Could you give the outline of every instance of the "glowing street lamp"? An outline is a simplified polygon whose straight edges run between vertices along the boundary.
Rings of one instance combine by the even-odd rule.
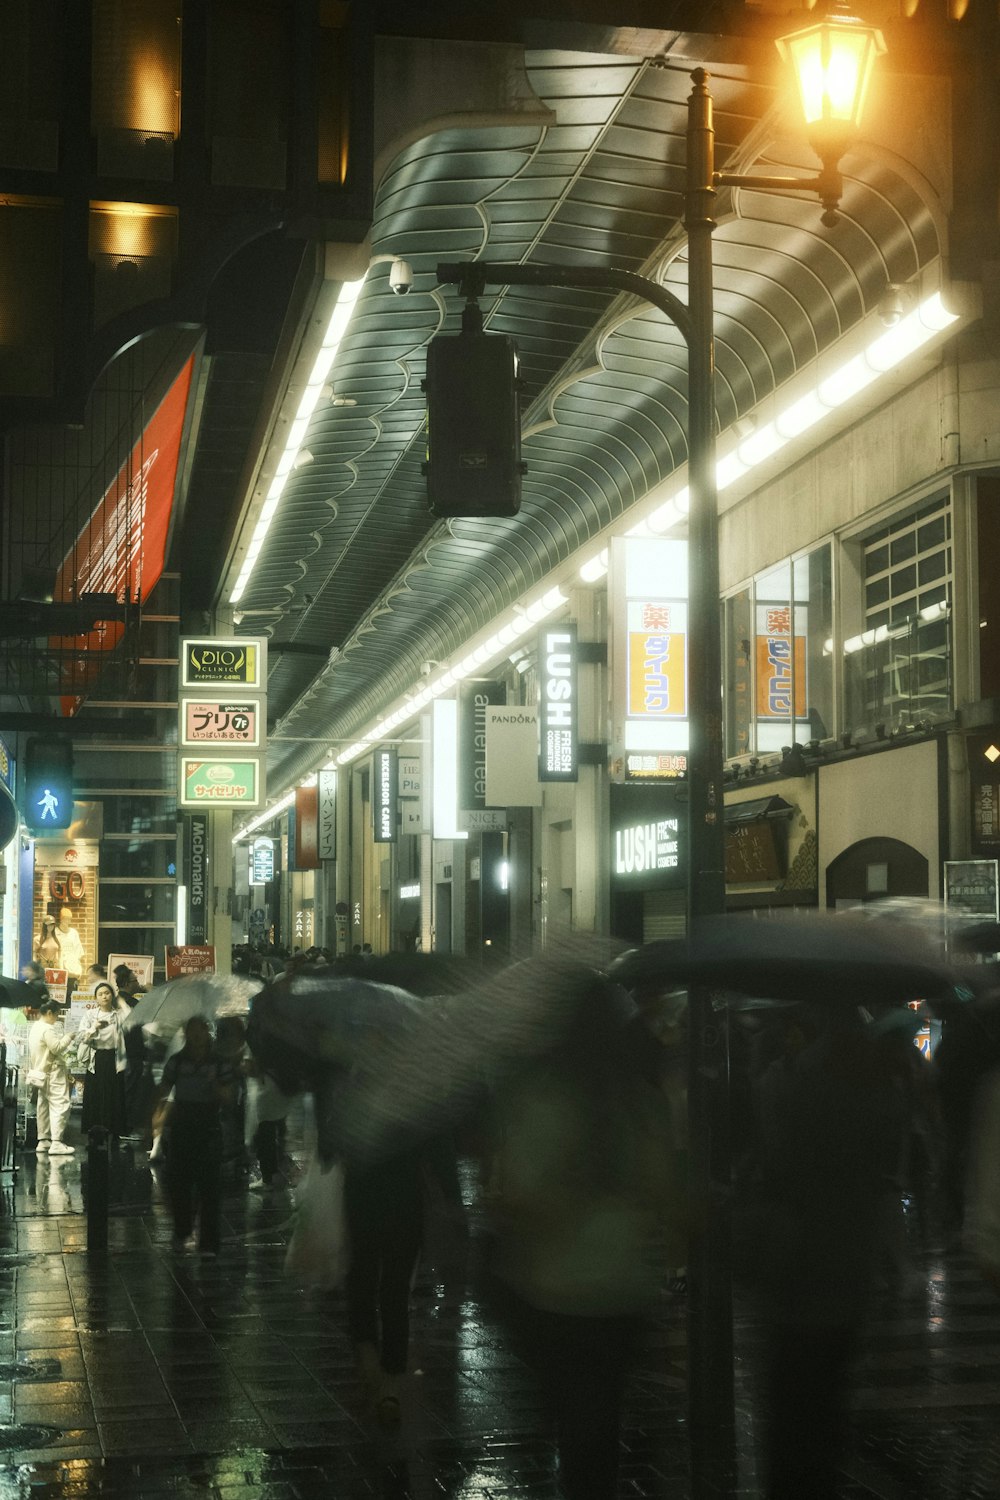
[[[826,210],[822,222],[836,224],[836,206],[842,193],[838,162],[859,131],[866,95],[876,60],[887,48],[881,32],[838,7],[816,24],[776,40],[779,55],[793,69],[810,144],[823,163],[823,185],[818,188]]]

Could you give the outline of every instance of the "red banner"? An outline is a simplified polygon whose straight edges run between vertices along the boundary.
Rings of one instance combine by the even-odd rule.
[[[299,870],[319,869],[320,865],[318,846],[318,788],[314,787],[297,787],[295,797],[295,868]]]
[[[86,593],[112,594],[117,602],[146,600],[162,575],[174,498],[182,437],[195,356],[189,358],[71,546],[58,571],[53,599],[68,603]],[[123,623],[109,620],[82,636],[53,638],[53,647],[89,653],[111,651],[122,637]],[[79,699],[63,698],[63,713],[73,714]],[[81,680],[89,680],[85,668]]]

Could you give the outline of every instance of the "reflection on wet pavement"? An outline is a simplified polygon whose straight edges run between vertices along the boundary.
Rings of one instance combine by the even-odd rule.
[[[58,1162],[23,1156],[16,1177],[0,1177],[0,1485],[0,1497],[250,1495],[262,1500],[315,1496],[475,1500],[511,1496],[555,1500],[554,1448],[532,1374],[507,1346],[491,1307],[485,1261],[487,1239],[472,1171],[464,1178],[472,1231],[466,1241],[439,1225],[414,1287],[411,1368],[401,1427],[387,1436],[364,1415],[339,1294],[314,1295],[289,1283],[282,1270],[291,1206],[289,1194],[253,1194],[234,1181],[226,1192],[223,1251],[217,1262],[173,1254],[162,1188],[142,1155],[122,1147],[113,1162],[109,1255],[96,1261],[87,1255],[84,1152]],[[967,1500],[1000,1493],[1000,1306],[964,1257],[914,1245],[909,1282],[880,1310],[857,1386],[854,1445],[840,1491],[842,1500],[916,1495],[932,1500]],[[690,1494],[685,1429],[685,1310],[683,1300],[665,1293],[628,1393],[620,1494],[631,1499],[684,1500]],[[756,1496],[754,1366],[759,1347],[753,1323],[743,1316],[737,1337],[742,1496]]]

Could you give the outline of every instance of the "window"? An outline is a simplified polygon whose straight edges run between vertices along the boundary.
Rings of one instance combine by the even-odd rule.
[[[784,746],[828,738],[833,733],[832,623],[832,578],[830,545],[825,544],[802,557],[785,560],[755,577],[751,584],[725,600],[723,626],[725,683],[726,753],[731,757],[755,753],[779,752]]]
[[[904,729],[950,716],[952,710],[951,645],[952,553],[949,497],[941,496],[863,540],[860,551],[861,630],[844,639],[846,720],[854,728]]]

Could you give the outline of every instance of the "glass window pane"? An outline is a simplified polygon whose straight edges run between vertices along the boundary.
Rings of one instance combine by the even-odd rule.
[[[913,591],[916,586],[916,571],[915,564],[899,569],[890,574],[891,593],[896,597],[902,594]]]
[[[921,585],[928,583],[944,575],[947,569],[948,559],[946,553],[943,549],[939,551],[921,559],[918,566],[919,578]]]
[[[99,889],[99,915],[102,923],[128,922],[173,922],[176,890],[174,885],[146,885],[137,880],[122,884],[109,884],[102,880]]]
[[[891,540],[891,560],[894,565],[915,556],[916,546],[916,532],[912,529]]]
[[[100,857],[100,877],[128,877],[140,880],[145,877],[166,877],[175,875],[176,845],[174,840],[106,840],[102,843]]]
[[[866,552],[865,561],[865,569],[866,577],[871,577],[887,568],[889,564],[889,550],[887,544]]]
[[[176,793],[160,796],[130,795],[104,799],[104,833],[176,833]]]
[[[946,539],[946,519],[943,515],[933,521],[920,527],[918,534],[918,548],[921,552],[935,546],[942,545]]]
[[[723,624],[725,745],[725,754],[731,757],[751,753],[755,747],[751,741],[752,661],[751,590],[745,589],[724,601]]]
[[[865,595],[866,608],[869,610],[884,603],[889,599],[890,591],[890,580],[888,576],[866,586]]]

